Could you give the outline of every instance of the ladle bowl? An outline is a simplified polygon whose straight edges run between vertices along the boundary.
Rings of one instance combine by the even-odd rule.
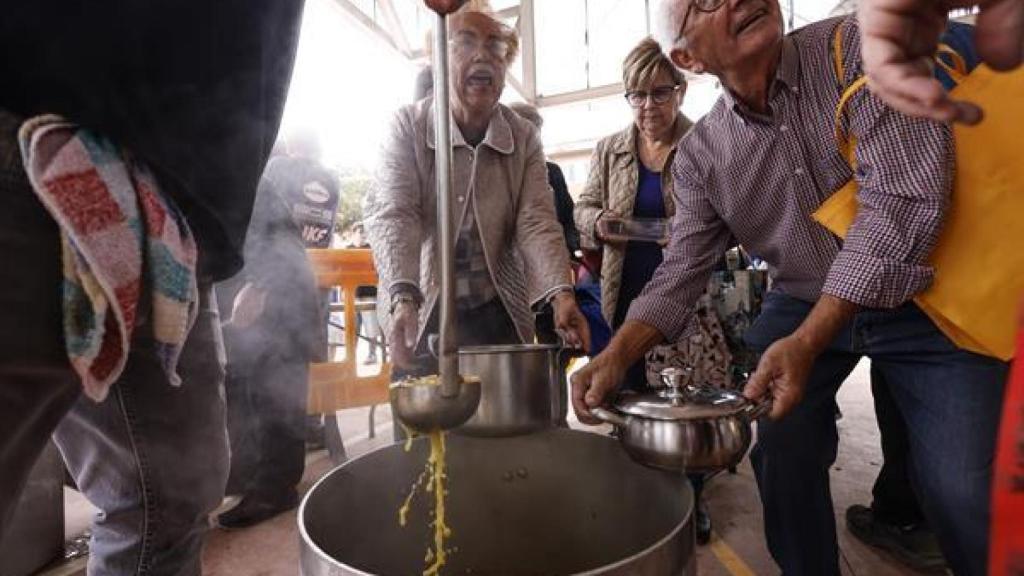
[[[450,430],[459,426],[466,422],[476,413],[481,397],[481,383],[479,379],[470,377],[461,377],[455,394],[445,395],[442,385],[417,383],[417,379],[400,380],[390,385],[389,398],[393,413],[404,426],[418,433],[427,434],[439,430]]]

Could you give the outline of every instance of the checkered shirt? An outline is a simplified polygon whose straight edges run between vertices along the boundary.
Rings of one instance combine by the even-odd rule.
[[[814,23],[787,35],[769,94],[769,113],[756,114],[726,92],[683,140],[672,166],[677,207],[665,260],[640,297],[633,302],[627,318],[654,326],[671,342],[681,335],[721,253],[736,242],[767,262],[776,289],[802,300],[816,301],[823,292],[868,308],[893,308],[930,286],[934,270],[926,263],[941,228],[952,186],[953,147],[951,131],[940,123],[907,117],[888,107],[866,89],[857,94],[848,107],[845,127],[858,141],[856,175],[840,154],[834,134],[834,112],[844,87],[861,75],[860,37],[854,17]],[[810,214],[853,176],[858,180],[860,211],[844,242],[810,219]],[[840,83],[832,62],[832,33],[842,25],[846,76]]]
[[[483,243],[474,216],[472,194],[470,199],[466,208],[466,212],[455,247],[456,285],[455,289],[456,307],[460,310],[471,310],[486,304],[499,295],[492,281],[485,256]]]

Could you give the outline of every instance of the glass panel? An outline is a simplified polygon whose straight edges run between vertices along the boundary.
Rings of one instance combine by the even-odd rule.
[[[587,86],[586,7],[585,0],[535,0],[535,26],[537,42],[537,86],[539,94],[555,94],[582,89]]]
[[[619,82],[622,77],[622,62],[631,49],[647,34],[645,2],[638,0],[588,0],[587,18],[589,29],[588,45],[589,67],[589,87],[596,87]]]

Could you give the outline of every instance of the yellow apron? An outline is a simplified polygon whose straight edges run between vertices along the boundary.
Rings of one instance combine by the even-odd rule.
[[[951,92],[955,99],[973,101],[983,108],[986,118],[977,126],[954,125],[956,168],[951,201],[937,245],[929,260],[935,271],[934,280],[929,288],[914,298],[915,302],[959,348],[1007,361],[1014,357],[1017,309],[1024,294],[1024,68],[1008,73],[996,73],[983,64],[967,74],[961,58],[947,46],[940,50],[952,56],[956,67],[952,68],[937,59],[937,64],[944,67],[957,84]],[[855,220],[858,208],[856,179],[852,179],[812,213],[812,218],[842,238]],[[840,148],[852,168],[855,164],[855,140],[844,133],[841,122],[846,104],[854,94],[865,86],[866,78],[861,77],[847,88],[836,109],[836,131]],[[838,77],[843,78],[841,36],[836,34],[834,52]]]

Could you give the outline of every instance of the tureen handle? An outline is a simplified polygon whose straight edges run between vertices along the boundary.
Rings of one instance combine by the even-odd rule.
[[[591,408],[591,414],[603,422],[622,428],[626,428],[628,425],[627,419],[620,415],[612,411],[602,407]]]
[[[753,422],[767,415],[771,411],[773,403],[772,396],[767,395],[757,402],[749,402],[744,411],[748,421]]]

